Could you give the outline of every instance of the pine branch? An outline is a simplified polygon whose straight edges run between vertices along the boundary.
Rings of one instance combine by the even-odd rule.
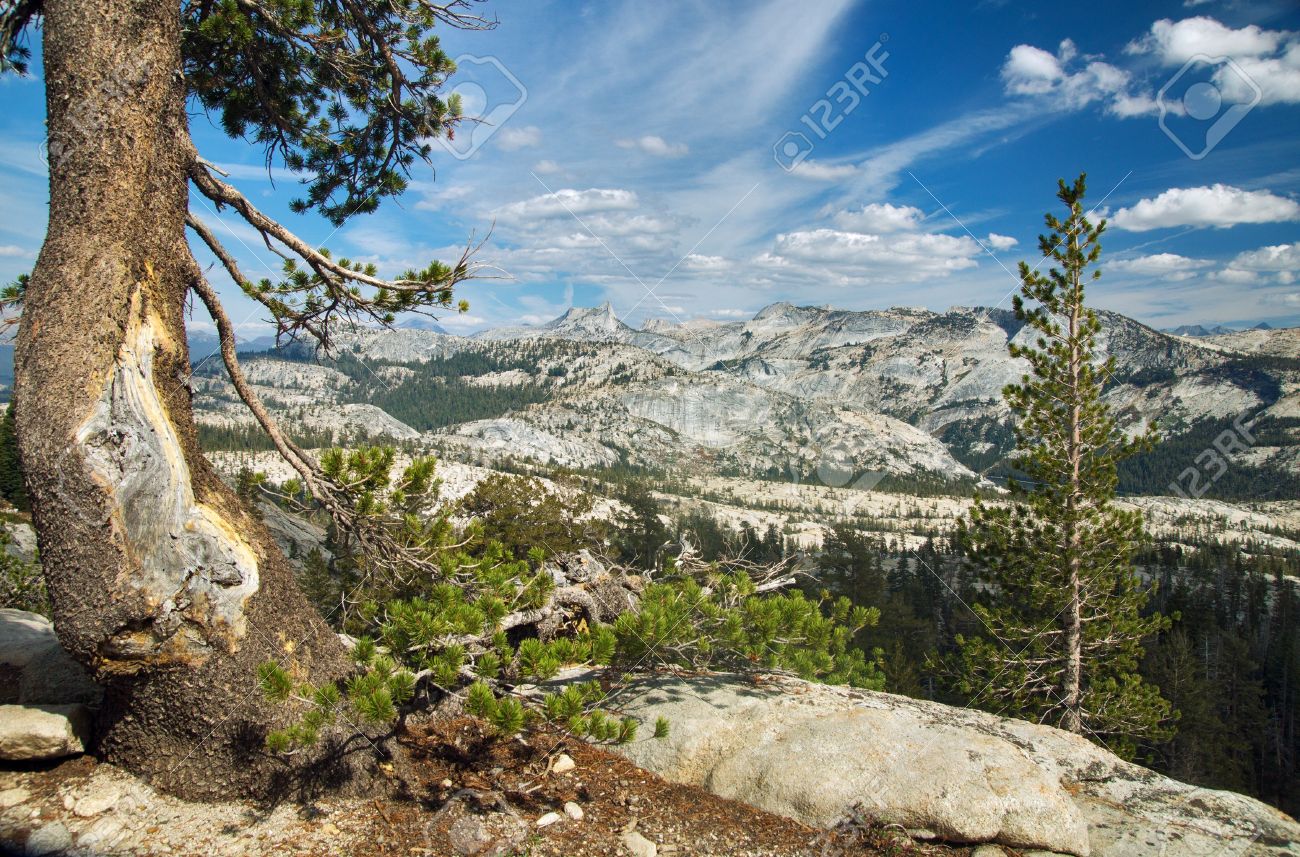
[[[281,333],[295,339],[300,331],[306,331],[323,349],[331,347],[333,326],[340,320],[354,324],[365,320],[388,327],[398,311],[423,311],[429,307],[450,307],[455,288],[468,280],[496,277],[483,273],[491,267],[473,260],[490,238],[490,233],[477,243],[469,243],[455,263],[450,266],[434,263],[422,271],[409,271],[397,279],[382,279],[369,268],[334,260],[326,251],[315,249],[261,211],[231,185],[215,177],[196,155],[190,170],[190,178],[197,190],[219,207],[230,206],[270,244],[276,241],[304,263],[311,276],[296,272],[292,262],[286,263],[290,277],[276,287],[266,282],[260,287],[241,277],[228,252],[218,251],[219,245],[210,231],[195,229],[223,263],[242,290],[270,310]],[[302,306],[294,305],[281,297],[302,297]],[[369,295],[358,286],[373,290]],[[462,301],[461,312],[468,307]]]

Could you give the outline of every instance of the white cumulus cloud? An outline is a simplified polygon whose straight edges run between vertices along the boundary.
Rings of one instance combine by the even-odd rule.
[[[897,206],[887,203],[870,203],[856,210],[843,211],[835,215],[834,222],[845,230],[866,233],[888,233],[915,230],[924,218],[924,213],[918,208],[910,206]]]
[[[1221,282],[1236,285],[1242,285],[1254,283],[1259,279],[1259,275],[1255,272],[1242,270],[1229,267],[1223,270],[1214,273],[1210,275],[1212,279]]]
[[[1118,209],[1111,217],[1111,224],[1116,228],[1138,232],[1177,226],[1204,226],[1224,228],[1239,224],[1273,223],[1300,219],[1300,205],[1288,198],[1276,195],[1266,190],[1249,191],[1222,184],[1215,184],[1209,187],[1175,188],[1166,191],[1153,198],[1143,199],[1131,207]]]
[[[1014,94],[1027,95],[1041,95],[1051,93],[1064,76],[1062,65],[1057,56],[1042,49],[1026,44],[1021,44],[1012,48],[1002,70],[1002,76],[1007,89]]]
[[[1143,274],[1162,274],[1170,272],[1185,271],[1206,267],[1212,264],[1210,260],[1191,258],[1171,253],[1161,253],[1125,260],[1114,261],[1109,263],[1110,269],[1128,271]]]
[[[1255,250],[1239,253],[1230,264],[1231,268],[1236,269],[1283,272],[1290,273],[1300,270],[1300,242],[1290,244],[1276,245],[1262,247]]]
[[[689,254],[681,261],[681,267],[690,270],[706,271],[711,270],[720,270],[731,266],[730,262],[724,257],[695,254]]]
[[[1162,280],[1178,282],[1187,280],[1197,276],[1199,270],[1213,265],[1212,260],[1192,258],[1172,253],[1161,253],[1111,262],[1106,266],[1111,270],[1161,278]]]
[[[584,218],[588,226],[600,236],[631,236],[667,234],[676,230],[678,225],[672,220],[651,215],[627,215],[620,213],[607,214],[599,213],[589,218]]]
[[[990,233],[985,240],[986,244],[996,250],[1008,250],[1015,246],[1019,243],[1016,238],[995,233]]]
[[[930,275],[941,275],[976,266],[975,256],[982,252],[978,244],[969,238],[938,234],[874,235],[821,228],[777,235],[775,252],[780,258],[838,267],[853,267],[866,276],[879,269],[911,280]]]
[[[1094,102],[1103,102],[1111,112],[1122,117],[1134,116],[1155,111],[1156,105],[1152,99],[1131,93],[1129,73],[1113,65],[1091,57],[1079,59],[1077,47],[1067,38],[1059,44],[1056,54],[1028,44],[1017,45],[1011,49],[1000,71],[1006,94],[1044,99],[1057,108],[1076,110]]]
[[[1180,65],[1198,54],[1211,56],[1228,55],[1235,57],[1263,56],[1276,52],[1290,34],[1283,31],[1267,31],[1253,24],[1239,29],[1229,28],[1213,18],[1201,16],[1177,21],[1164,19],[1154,22],[1148,34],[1129,44],[1126,49],[1129,53],[1142,54],[1153,53],[1166,65]]]
[[[1153,56],[1166,67],[1180,66],[1195,58],[1207,58],[1212,61],[1222,57],[1230,59],[1235,66],[1223,62],[1209,68],[1210,78],[1226,102],[1249,103],[1254,101],[1257,85],[1261,104],[1300,103],[1300,33],[1278,30],[1267,30],[1253,24],[1237,29],[1231,28],[1212,18],[1201,16],[1177,21],[1165,19],[1154,22],[1147,34],[1127,46],[1128,53]]]

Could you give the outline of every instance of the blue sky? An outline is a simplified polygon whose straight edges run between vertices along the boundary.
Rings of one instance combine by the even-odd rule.
[[[845,0],[657,3],[488,0],[501,25],[491,32],[446,32],[443,47],[464,59],[454,80],[468,112],[491,122],[461,129],[454,152],[436,144],[431,164],[416,166],[407,195],[335,230],[322,219],[288,213],[296,178],[279,170],[268,176],[259,149],[227,138],[201,114],[191,124],[198,147],[261,207],[308,239],[389,273],[458,255],[465,243],[494,230],[480,256],[500,277],[466,284],[470,312],[441,319],[451,332],[548,320],[568,308],[609,301],[625,321],[745,318],[775,300],[848,307],[1009,305],[1017,262],[1037,263],[1036,241],[1058,179],[1088,171],[1090,201],[1113,220],[1092,302],[1161,327],[1186,323],[1300,325],[1300,12],[1287,2],[1030,3],[922,4]],[[44,232],[43,97],[38,64],[34,79],[0,81],[0,276],[8,279],[32,266]],[[250,276],[269,275],[278,260],[228,212],[219,217],[196,195],[193,210],[217,229]],[[261,316],[214,267],[212,274],[246,337],[264,332]]]

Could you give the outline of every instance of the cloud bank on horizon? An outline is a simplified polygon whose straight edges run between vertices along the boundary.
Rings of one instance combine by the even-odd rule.
[[[225,137],[201,116],[192,121],[199,148],[267,209],[309,239],[391,272],[458,254],[468,239],[493,231],[481,255],[502,277],[467,285],[470,313],[439,319],[452,332],[550,320],[570,306],[610,302],[623,321],[744,318],[774,301],[854,307],[1008,305],[1019,260],[1038,261],[1038,237],[1056,180],[1086,170],[1096,217],[1109,217],[1101,282],[1092,288],[1092,302],[1162,327],[1180,324],[1300,324],[1300,165],[1300,10],[1285,2],[1124,5],[1105,1],[1080,10],[990,2],[950,16],[881,3],[829,0],[798,11],[774,0],[747,3],[581,4],[491,0],[502,26],[490,33],[445,33],[444,46],[461,61],[466,111],[499,119],[475,128],[471,156],[435,148],[432,164],[416,166],[407,197],[335,230],[322,220],[287,213],[296,175],[261,167],[261,151]],[[43,235],[46,197],[40,147],[43,107],[38,79],[0,83],[13,107],[0,122],[1,277],[31,269]],[[276,276],[278,261],[252,234],[195,199],[196,214],[216,227],[251,275]],[[222,293],[250,338],[264,327],[259,313],[230,283]]]

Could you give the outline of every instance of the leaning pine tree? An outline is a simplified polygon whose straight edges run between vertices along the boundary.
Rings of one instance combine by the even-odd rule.
[[[1132,755],[1135,738],[1161,735],[1170,716],[1169,704],[1138,673],[1143,640],[1169,626],[1167,617],[1141,615],[1148,595],[1133,566],[1133,556],[1143,537],[1143,516],[1114,506],[1118,462],[1154,443],[1154,430],[1126,439],[1101,396],[1105,379],[1115,371],[1114,355],[1101,362],[1097,353],[1098,317],[1084,304],[1086,270],[1097,262],[1105,220],[1093,226],[1083,212],[1084,174],[1071,185],[1061,180],[1057,196],[1070,210],[1065,221],[1047,213],[1048,235],[1040,236],[1040,251],[1056,265],[1045,275],[1020,263],[1021,292],[1014,300],[1015,316],[1037,334],[1034,345],[1010,344],[1011,355],[1029,362],[1030,373],[1003,391],[1016,420],[1016,465],[1025,481],[1011,480],[1009,501],[987,504],[978,497],[961,534],[968,555],[990,585],[987,598],[973,607],[987,634],[959,639],[959,686],[975,704],[1083,733],[1123,755]]]
[[[307,243],[261,210],[201,156],[188,130],[191,112],[202,110],[231,137],[254,142],[268,159],[306,176],[295,210],[316,212],[338,226],[399,194],[434,139],[453,133],[460,105],[443,87],[455,64],[439,47],[438,34],[448,28],[490,28],[469,0],[100,0],[20,0],[0,3],[0,72],[27,72],[31,37],[41,38],[49,176],[49,228],[30,280],[0,296],[6,304],[22,299],[14,382],[17,437],[54,619],[61,642],[106,688],[95,737],[99,756],[189,798],[265,792],[328,754],[299,754],[288,762],[266,758],[261,739],[281,715],[256,689],[255,673],[268,659],[284,665],[302,682],[327,683],[349,674],[354,665],[338,638],[297,590],[290,567],[266,527],[251,514],[201,455],[192,411],[186,317],[192,294],[214,318],[232,382],[252,414],[337,527],[355,529],[354,541],[374,562],[399,565],[403,551],[365,521],[366,493],[339,481],[280,431],[237,364],[233,326],[198,255],[204,247],[238,288],[274,319],[279,337],[325,344],[349,322],[390,323],[397,313],[457,307],[453,292],[477,270],[471,253],[389,278]],[[211,223],[220,210],[257,232],[264,245],[285,259],[282,278],[250,280]]]

